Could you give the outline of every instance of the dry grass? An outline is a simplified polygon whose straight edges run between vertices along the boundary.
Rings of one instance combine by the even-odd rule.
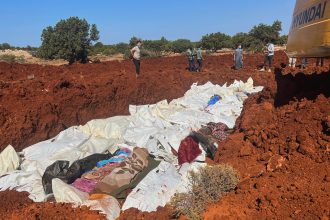
[[[25,63],[25,60],[23,56],[18,56],[7,54],[3,54],[5,55],[0,55],[0,62],[4,62],[13,63],[13,62],[20,63]]]
[[[201,219],[201,214],[205,209],[208,204],[219,201],[222,195],[235,189],[238,183],[239,179],[236,171],[229,165],[225,165],[207,166],[200,169],[196,172],[191,172],[189,180],[191,187],[189,193],[184,193],[176,194],[172,200],[171,204],[176,212],[175,215],[177,216],[182,215],[186,215],[189,219],[193,220],[197,220]]]
[[[49,65],[53,65],[57,66],[66,64],[69,62],[62,60],[45,60],[32,56],[32,54],[30,52],[22,50],[12,50],[8,49],[6,50],[0,50],[0,59],[2,56],[2,59],[0,61],[7,62],[13,62],[30,64]],[[12,58],[17,57],[14,59]],[[4,60],[3,58],[4,56]]]

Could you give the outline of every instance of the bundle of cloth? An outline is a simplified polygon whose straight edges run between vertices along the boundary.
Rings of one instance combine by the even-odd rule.
[[[122,199],[126,198],[129,191],[135,187],[150,171],[158,166],[160,162],[155,160],[148,152],[146,149],[135,147],[132,152],[129,148],[121,148],[112,155],[110,154],[97,154],[91,155],[83,159],[75,161],[70,167],[68,161],[57,161],[47,168],[42,178],[44,190],[46,194],[52,193],[52,180],[56,178],[61,180],[66,183],[70,184],[77,189],[88,194],[108,194],[118,199]]]
[[[95,187],[102,179],[108,175],[117,167],[118,167],[121,162],[125,161],[125,159],[131,155],[131,151],[127,148],[122,148],[120,149],[114,153],[114,156],[109,159],[105,160],[99,161],[93,169],[86,172],[81,176],[82,177],[77,179],[73,182],[73,186],[80,190],[84,192],[91,193],[92,193]]]
[[[200,144],[200,145],[206,153],[206,154],[209,158],[214,159],[217,150],[221,142],[225,141],[231,132],[231,131],[226,124],[219,122],[220,123],[215,123],[211,122],[206,125],[207,126],[202,126],[202,128],[197,131],[193,131],[190,135],[191,138],[196,142]]]
[[[113,156],[109,153],[105,154],[94,154],[87,157],[83,159],[75,161],[70,167],[70,161],[62,161],[62,160],[54,162],[53,164],[47,167],[42,177],[42,182],[44,190],[46,194],[49,194],[53,192],[52,187],[52,181],[55,177],[56,178],[60,179],[66,183],[70,184],[72,183],[84,173],[90,170],[101,160],[103,160],[111,158]]]

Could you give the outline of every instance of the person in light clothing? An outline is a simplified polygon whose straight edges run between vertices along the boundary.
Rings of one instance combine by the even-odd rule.
[[[140,40],[138,40],[136,46],[131,49],[131,53],[132,59],[136,69],[136,77],[137,79],[140,74],[140,69],[141,65],[140,61],[141,57],[141,52],[140,50],[142,45],[142,41]]]
[[[297,59],[292,57],[289,57],[289,67],[294,68],[295,68]]]
[[[197,62],[198,66],[197,68],[197,72],[202,72],[203,62],[202,50],[199,46],[199,48],[197,48],[196,53]]]
[[[268,72],[271,72],[272,65],[274,53],[274,44],[273,44],[269,42],[268,41],[265,47],[265,56],[263,68],[259,71],[265,71],[265,68],[268,63]]]

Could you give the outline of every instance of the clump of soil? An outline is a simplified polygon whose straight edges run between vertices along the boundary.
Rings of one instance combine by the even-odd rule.
[[[118,220],[135,219],[144,219],[163,220],[176,219],[173,214],[174,212],[174,210],[168,205],[164,207],[158,207],[157,211],[148,213],[149,212],[142,212],[138,210],[133,208],[129,209],[122,213]]]

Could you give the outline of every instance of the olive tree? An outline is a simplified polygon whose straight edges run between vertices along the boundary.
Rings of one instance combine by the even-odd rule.
[[[79,61],[83,63],[87,61],[88,52],[90,48],[93,41],[97,41],[99,38],[99,32],[95,24],[91,25],[84,19],[80,19],[77,17],[71,17],[65,20],[60,20],[54,27],[50,26],[44,29],[41,36],[42,44],[38,51],[38,55],[43,58],[48,59],[63,59],[67,60],[71,64],[74,62]]]

